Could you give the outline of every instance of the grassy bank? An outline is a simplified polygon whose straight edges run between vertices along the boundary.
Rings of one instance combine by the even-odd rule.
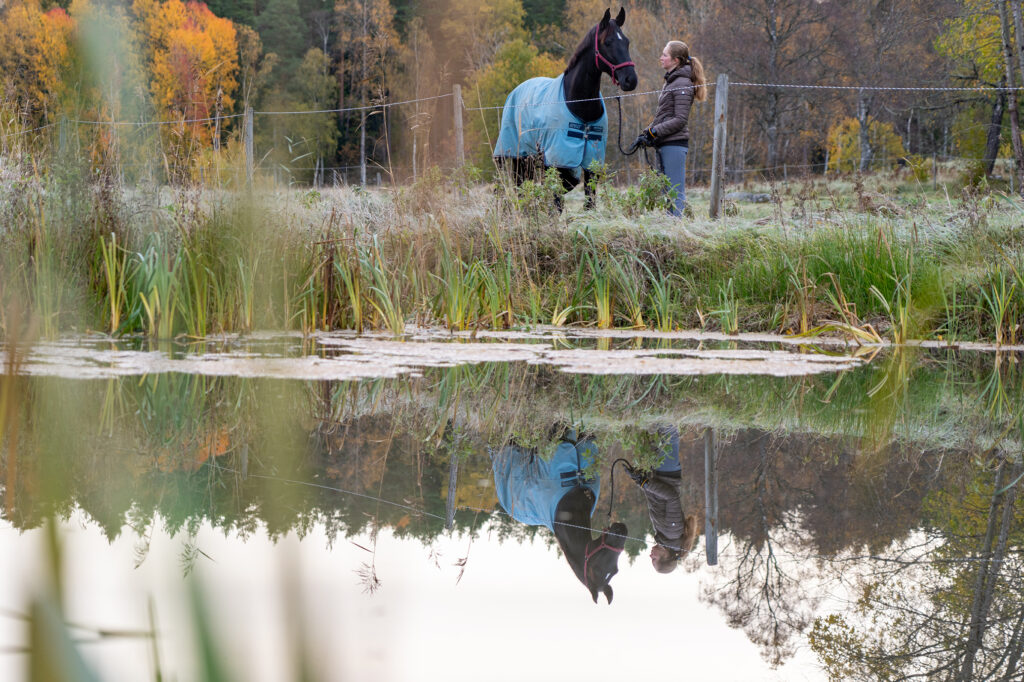
[[[838,333],[866,341],[940,338],[1016,343],[1024,310],[1024,206],[1000,193],[905,182],[885,175],[859,182],[814,180],[743,188],[769,195],[766,203],[726,202],[724,218],[708,221],[706,192],[690,190],[692,217],[677,221],[661,213],[653,184],[599,185],[597,210],[585,211],[574,191],[561,214],[553,210],[543,182],[518,192],[432,172],[410,186],[391,189],[336,188],[317,191],[264,186],[252,193],[205,189],[125,189],[109,178],[84,182],[80,173],[55,171],[43,176],[5,175],[0,186],[0,289],[3,334],[10,333],[9,310],[30,310],[44,336],[88,330],[166,338],[197,337],[259,329],[387,329],[399,335],[409,322],[463,329],[549,324],[670,329],[700,327],[731,332]]]

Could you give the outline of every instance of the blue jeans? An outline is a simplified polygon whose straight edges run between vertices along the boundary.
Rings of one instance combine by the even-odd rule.
[[[676,193],[674,206],[669,212],[675,216],[681,216],[685,205],[685,166],[688,147],[668,145],[656,148],[659,170],[669,178],[672,188]]]
[[[673,425],[663,425],[659,426],[657,431],[660,441],[660,447],[659,451],[663,456],[663,460],[661,464],[655,471],[662,473],[681,472],[681,464],[679,456],[679,433],[677,428]]]

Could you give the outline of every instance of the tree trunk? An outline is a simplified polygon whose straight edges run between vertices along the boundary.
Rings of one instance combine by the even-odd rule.
[[[988,127],[984,157],[984,164],[985,176],[991,176],[1000,145],[1001,131],[1007,99],[1005,91],[1001,90],[997,94],[993,107],[990,122]]]
[[[1020,136],[1017,103],[1013,65],[1013,57],[1012,40],[1007,9],[1007,0],[996,0],[998,7],[1001,25],[1003,53],[1006,77],[1006,86],[1008,90],[1008,104],[1012,141],[1015,163],[1015,169],[1018,191],[1024,192],[1021,181],[1024,176],[1024,149],[1022,145]]]
[[[773,94],[770,99],[771,103],[768,109],[765,128],[767,148],[767,163],[768,173],[770,177],[775,177],[779,156],[779,132],[778,95]]]
[[[1004,459],[996,471],[985,536],[978,557],[978,571],[975,581],[968,633],[963,661],[956,679],[960,682],[970,682],[973,678],[975,657],[982,644],[985,628],[986,607],[989,603],[990,586],[998,575],[993,575],[992,570],[998,571],[1000,562],[993,562],[993,545],[995,541],[997,513],[1004,496],[999,492],[1003,485],[1003,479],[1007,463]]]
[[[1015,43],[1018,66],[1022,80],[1024,84],[1024,41],[1021,40],[1021,36],[1024,35],[1024,21],[1022,18],[1021,4],[1018,0],[1011,3],[1014,26]]]
[[[858,96],[857,118],[860,127],[859,136],[859,143],[861,155],[859,168],[860,172],[867,172],[873,159],[873,151],[870,141],[869,128],[871,107],[872,107],[871,97],[860,91]]]

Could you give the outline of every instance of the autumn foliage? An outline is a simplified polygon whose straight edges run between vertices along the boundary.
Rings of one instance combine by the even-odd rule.
[[[38,0],[14,0],[3,12],[0,28],[0,84],[5,101],[13,101],[18,109],[27,112],[37,121],[54,105],[61,84],[61,73],[67,61],[72,24],[70,17],[63,9],[55,8],[43,13]]]
[[[138,19],[139,42],[143,45],[151,76],[150,89],[160,118],[189,120],[191,133],[208,142],[214,129],[210,119],[232,109],[238,83],[236,79],[239,70],[236,31],[231,21],[216,17],[204,3],[175,0],[134,0],[133,11]]]

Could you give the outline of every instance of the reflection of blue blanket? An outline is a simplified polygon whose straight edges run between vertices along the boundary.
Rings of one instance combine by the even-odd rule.
[[[593,161],[604,163],[606,143],[607,112],[597,121],[586,123],[571,114],[564,100],[563,75],[556,78],[537,77],[527,80],[514,89],[505,102],[499,136],[493,153],[493,157],[523,157],[541,153],[546,166],[577,170],[575,175],[580,176],[579,169],[587,169]]]
[[[597,452],[596,446],[590,441],[583,441],[576,446],[564,441],[559,443],[551,460],[547,462],[516,446],[506,446],[493,456],[492,462],[497,496],[502,507],[516,520],[527,525],[543,525],[552,530],[557,506],[562,497],[578,484],[593,490],[595,498],[591,513],[596,507],[600,491],[600,478],[587,479],[580,475],[580,468],[585,468],[593,462]]]

